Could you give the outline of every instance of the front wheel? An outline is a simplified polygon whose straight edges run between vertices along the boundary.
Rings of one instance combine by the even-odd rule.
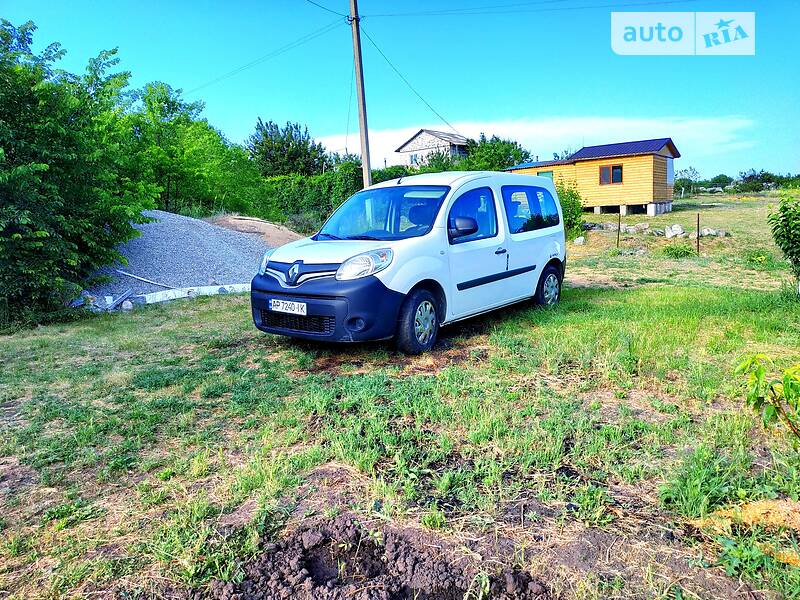
[[[421,289],[413,292],[405,301],[400,312],[396,337],[397,349],[407,354],[418,354],[430,350],[435,343],[438,335],[439,326],[437,314],[438,310],[436,299],[428,290]]]
[[[538,284],[535,299],[538,304],[547,306],[556,304],[559,301],[561,292],[561,279],[559,270],[553,265],[549,265],[544,270]]]

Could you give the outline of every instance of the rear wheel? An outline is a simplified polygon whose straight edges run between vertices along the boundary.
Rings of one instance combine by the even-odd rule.
[[[438,317],[438,308],[435,297],[428,290],[420,289],[410,294],[401,308],[396,335],[396,343],[398,350],[408,354],[417,354],[430,350],[436,342],[439,328]]]
[[[543,305],[555,305],[560,299],[562,281],[558,268],[553,265],[550,265],[545,268],[539,281],[535,298],[537,303]]]

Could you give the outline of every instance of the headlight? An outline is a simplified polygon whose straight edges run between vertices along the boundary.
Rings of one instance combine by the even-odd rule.
[[[269,261],[270,256],[277,250],[273,248],[266,251],[262,257],[258,273],[260,275],[264,275]]]
[[[387,248],[366,252],[352,257],[343,262],[337,271],[336,276],[336,280],[352,280],[372,275],[381,271],[390,265],[393,259],[393,251]]]

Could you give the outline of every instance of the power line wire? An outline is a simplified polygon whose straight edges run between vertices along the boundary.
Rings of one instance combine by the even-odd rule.
[[[337,19],[337,20],[319,29],[305,35],[291,42],[247,63],[209,81],[193,88],[184,93],[187,95],[231,77],[247,69],[267,61],[313,40],[325,34],[343,24],[343,20]]]
[[[608,8],[619,8],[694,3],[699,0],[656,0],[628,3],[618,3],[572,6],[525,8],[527,6],[565,2],[569,0],[539,0],[541,1],[499,5],[492,5],[472,7],[409,12],[363,14],[362,18],[373,17],[403,17],[426,16],[460,16],[483,15],[494,15],[566,11]]]
[[[347,17],[349,16],[343,13],[340,13],[321,4],[312,0],[306,0],[306,2],[315,6],[330,13],[335,14],[341,17]]]
[[[387,63],[395,72],[413,93],[444,123],[457,134],[461,135],[421,94],[417,91],[400,71],[394,65],[376,43],[365,29],[362,22],[361,31],[372,45],[379,53]]]

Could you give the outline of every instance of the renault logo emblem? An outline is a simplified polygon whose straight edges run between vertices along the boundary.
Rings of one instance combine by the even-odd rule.
[[[299,263],[295,263],[288,269],[288,283],[294,284],[297,280],[299,273],[300,266]]]

